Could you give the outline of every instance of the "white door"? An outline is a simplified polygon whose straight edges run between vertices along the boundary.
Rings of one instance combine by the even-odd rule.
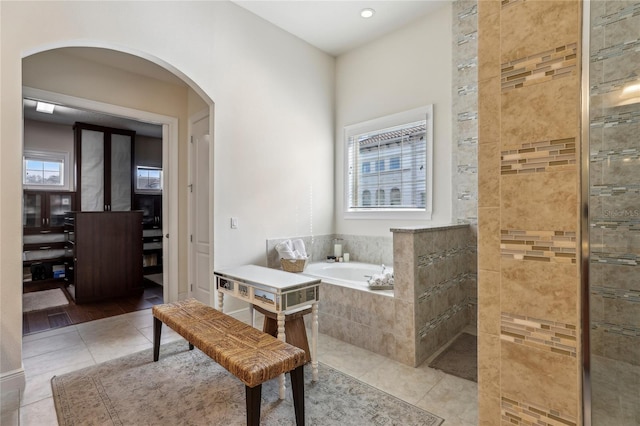
[[[190,183],[191,187],[190,196],[190,271],[189,275],[191,296],[206,304],[215,306],[213,298],[215,296],[210,289],[210,283],[214,281],[210,269],[210,233],[209,192],[210,188],[209,179],[209,158],[211,150],[209,132],[209,115],[200,116],[192,117],[191,126],[190,161]]]

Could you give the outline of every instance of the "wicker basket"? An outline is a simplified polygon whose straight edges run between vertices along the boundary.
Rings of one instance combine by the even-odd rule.
[[[307,259],[284,259],[280,258],[281,265],[283,270],[289,272],[294,272],[296,273],[303,272],[306,266]]]

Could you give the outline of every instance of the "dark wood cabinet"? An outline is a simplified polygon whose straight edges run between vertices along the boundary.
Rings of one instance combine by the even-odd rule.
[[[36,281],[40,284],[50,281],[61,281],[66,277],[64,265],[70,255],[68,248],[67,235],[64,231],[64,219],[68,212],[74,209],[75,194],[71,192],[40,191],[24,190],[23,198],[23,283]]]
[[[162,219],[162,194],[136,194],[134,198],[134,208],[143,212],[143,262],[144,274],[153,274],[162,272],[163,257],[162,238],[163,240]]]
[[[25,234],[42,234],[56,232],[62,232],[64,228],[64,219],[67,212],[74,210],[74,203],[75,193],[71,192],[37,191],[25,190],[23,193],[23,226]]]
[[[143,290],[142,247],[142,211],[131,211],[129,212],[74,212],[69,215],[67,225],[73,250],[73,264],[68,266],[72,268],[69,292],[78,304],[140,294]]]
[[[83,123],[76,123],[74,127],[75,136],[76,172],[76,178],[78,183],[77,198],[78,211],[131,211],[133,196],[133,186],[135,173],[133,160],[135,141],[135,132],[122,129],[117,129]]]

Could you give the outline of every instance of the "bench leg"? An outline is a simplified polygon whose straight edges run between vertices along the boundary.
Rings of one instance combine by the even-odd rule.
[[[300,366],[290,371],[290,375],[292,384],[292,389],[296,421],[297,426],[305,426],[305,410],[304,387],[304,375],[303,366]]]
[[[252,388],[248,386],[245,386],[246,392],[246,404],[247,426],[259,426],[260,422],[261,394],[261,389],[262,385],[261,384]]]
[[[157,362],[159,358],[160,340],[161,337],[162,321],[155,317],[154,316],[153,333],[154,333],[153,352],[154,362]]]

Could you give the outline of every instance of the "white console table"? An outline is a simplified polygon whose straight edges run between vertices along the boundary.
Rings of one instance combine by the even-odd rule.
[[[277,315],[278,339],[286,342],[285,329],[285,317],[287,313],[311,305],[312,309],[312,330],[311,353],[312,375],[314,381],[318,380],[317,344],[318,338],[318,310],[320,279],[255,265],[246,265],[213,272],[218,293],[218,309],[223,310],[225,294],[248,302],[250,307],[251,321],[253,326],[254,315],[253,304],[258,306]],[[284,399],[285,388],[284,381],[284,374],[280,378],[280,399]]]

